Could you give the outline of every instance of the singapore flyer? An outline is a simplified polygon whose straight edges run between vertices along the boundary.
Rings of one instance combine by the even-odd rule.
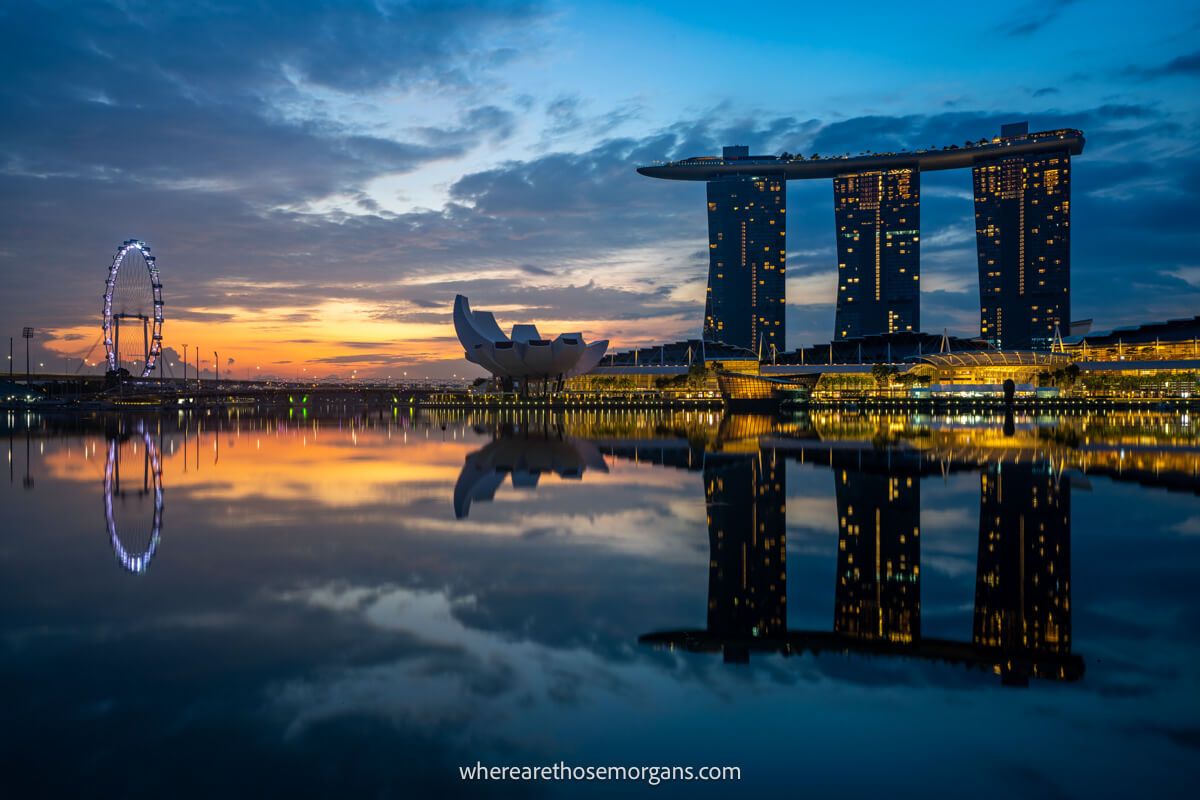
[[[143,241],[131,239],[121,243],[109,269],[104,296],[102,329],[109,374],[125,369],[131,375],[150,376],[161,353],[163,317],[162,287],[157,266],[149,246]]]

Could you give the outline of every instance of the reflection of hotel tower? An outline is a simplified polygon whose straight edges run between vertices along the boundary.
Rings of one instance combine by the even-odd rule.
[[[834,629],[836,633],[859,639],[909,643],[920,638],[920,591],[919,572],[920,550],[920,476],[848,471],[843,469],[835,473],[839,531]]]
[[[708,630],[714,635],[734,638],[784,635],[787,624],[786,596],[785,461],[775,458],[774,451],[764,450],[755,456],[710,454],[706,457],[703,474],[705,486],[710,548],[708,611]],[[743,660],[739,653],[726,654],[730,660]]]
[[[1070,492],[1044,464],[989,465],[981,476],[980,524],[973,639],[975,645],[1008,651],[1065,654],[1070,653]]]
[[[920,479],[932,462],[902,463],[890,452],[873,464],[863,452],[807,455],[801,460],[813,464],[827,459],[835,477],[839,531],[833,631],[788,630],[786,609],[785,462],[776,448],[763,448],[758,455],[706,454],[704,464],[710,550],[707,627],[703,630],[662,631],[643,635],[639,640],[652,645],[723,653],[726,662],[747,662],[751,651],[788,653],[829,651],[906,656],[994,669],[1006,685],[1025,685],[1030,677],[1076,681],[1083,673],[1082,659],[1071,654],[1069,562],[1070,512],[1068,485],[1059,486],[1047,465],[1009,464],[983,466],[973,636],[970,642],[926,637],[922,634],[920,591]]]

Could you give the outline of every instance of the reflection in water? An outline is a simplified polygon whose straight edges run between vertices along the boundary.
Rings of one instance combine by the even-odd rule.
[[[757,637],[772,637],[785,633],[787,625],[785,499],[786,488],[785,463],[770,455],[712,454],[705,458],[703,470],[710,544],[708,611],[708,629],[711,635],[736,639],[746,635]],[[732,659],[748,658],[748,652],[730,650],[726,655]]]
[[[866,795],[928,796],[930,781],[999,794],[1175,794],[1195,769],[1196,636],[1200,604],[1189,580],[1200,560],[1200,438],[1183,414],[1016,415],[1007,437],[1002,416],[823,413],[783,419],[680,412],[475,413],[427,411],[290,418],[232,411],[214,413],[105,416],[9,416],[10,482],[1,482],[3,586],[0,680],[9,687],[6,751],[44,794],[212,796],[248,765],[271,779],[267,794],[455,796],[481,788],[459,783],[456,763],[733,763],[744,767],[743,795],[794,793],[794,776],[778,770],[804,752],[806,789]],[[109,752],[134,753],[148,741],[170,744],[133,773]],[[164,485],[171,485],[173,544],[157,555]],[[100,542],[97,515],[102,502],[119,538]],[[999,691],[1026,682],[1041,684],[1036,693]],[[856,747],[864,731],[887,748]]]
[[[482,448],[468,455],[454,487],[454,511],[457,519],[467,518],[472,501],[491,501],[506,476],[510,476],[513,489],[535,489],[542,473],[553,473],[564,479],[580,480],[587,468],[606,473],[608,468],[598,449],[589,441],[564,436],[560,428],[546,427],[530,429],[524,426],[508,424],[499,427],[494,439]]]
[[[31,441],[32,433],[28,423],[30,417],[27,413],[25,417],[24,454],[24,471],[22,481],[23,488],[32,490],[36,484],[31,470]],[[8,431],[7,441],[8,448],[7,457],[10,475],[10,483],[15,482],[15,462],[14,435],[17,427],[16,423],[17,415],[10,410],[5,417],[5,425]]]
[[[1042,466],[1033,463],[987,467],[981,477],[980,516],[973,640],[976,645],[1015,654],[1039,677],[1053,677],[1036,658],[1036,654],[1070,654],[1070,484]],[[1020,681],[1026,676],[1014,673],[1011,659],[1000,667],[1005,678]]]
[[[140,574],[147,571],[160,543],[163,507],[162,467],[157,445],[148,431],[139,427],[140,437],[109,436],[107,440],[107,455],[104,471],[103,492],[104,508],[107,530],[114,553],[121,564],[130,572]],[[114,504],[114,497],[124,508],[130,500],[141,501],[150,497],[153,504],[148,532],[142,519],[137,522],[124,521],[119,532]],[[135,463],[141,461],[141,482],[131,494],[122,484],[121,469],[124,461],[128,470],[129,462]],[[131,551],[122,541],[144,542],[139,549]],[[130,505],[140,507],[145,503],[135,502]]]
[[[914,476],[911,469],[903,472],[843,468],[835,472],[839,532],[834,632],[851,638],[909,644],[920,639],[920,492],[919,474]]]
[[[833,632],[788,630],[786,626],[784,519],[781,486],[783,451],[764,448],[756,454],[741,455],[740,481],[708,480],[709,466],[705,465],[710,513],[710,574],[722,580],[709,580],[709,626],[703,631],[686,630],[654,633],[641,637],[642,643],[694,651],[720,651],[728,662],[746,662],[752,650],[792,653],[832,651],[915,657],[992,668],[1006,685],[1027,685],[1029,677],[1076,680],[1083,675],[1083,662],[1070,648],[1069,483],[1043,463],[987,464],[981,481],[980,520],[973,636],[971,643],[926,638],[921,635],[920,592],[920,479],[931,463],[916,454],[874,450],[826,450],[827,465],[834,470],[839,530]],[[717,467],[724,474],[736,473],[729,463]],[[811,454],[803,449],[791,453],[805,461]]]
[[[902,447],[906,440],[822,439],[807,418],[782,422],[764,416],[732,415],[721,419],[714,439],[672,438],[660,430],[647,440],[637,428],[591,441],[564,435],[561,428],[531,431],[519,425],[498,426],[490,443],[467,457],[454,492],[455,516],[466,517],[472,499],[490,499],[507,474],[515,487],[534,487],[543,471],[580,479],[585,468],[605,469],[601,451],[611,456],[702,472],[709,541],[707,628],[644,635],[644,643],[702,651],[720,651],[727,662],[747,662],[752,651],[833,651],[912,656],[990,668],[1008,685],[1026,685],[1031,676],[1073,681],[1083,674],[1083,660],[1070,652],[1070,482],[1048,457],[1036,458],[1024,444],[1013,445],[1014,421],[1006,417],[995,434],[975,426],[970,436],[938,434],[930,447]],[[961,470],[981,470],[973,634],[970,643],[923,637],[921,627],[921,477]],[[790,459],[832,470],[838,531],[832,631],[789,631],[787,614],[786,463]],[[998,433],[1005,443],[991,451],[988,438]],[[1055,439],[1037,434],[1029,443]]]

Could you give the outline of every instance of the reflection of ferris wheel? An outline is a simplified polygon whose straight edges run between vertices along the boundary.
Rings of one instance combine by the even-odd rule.
[[[146,572],[160,542],[163,506],[162,469],[157,446],[149,433],[142,430],[140,440],[135,437],[134,442],[142,445],[143,465],[141,486],[130,492],[122,488],[121,470],[122,454],[118,438],[109,438],[104,478],[104,505],[107,530],[113,550],[119,561],[128,571],[139,574]],[[114,508],[114,498],[123,501],[129,498],[153,498],[153,512],[149,531],[130,530],[132,526],[127,526],[125,537],[127,541],[136,540],[144,544],[133,551],[127,549],[118,533],[116,514]]]
[[[157,267],[149,246],[145,242],[131,239],[121,245],[109,269],[104,297],[103,318],[103,335],[109,372],[116,372],[123,364],[132,364],[135,368],[131,372],[136,374],[136,364],[141,364],[140,377],[149,377],[161,352],[163,315],[162,287]]]

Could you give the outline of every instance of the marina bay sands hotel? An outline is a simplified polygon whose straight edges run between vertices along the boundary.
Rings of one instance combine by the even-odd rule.
[[[838,286],[834,340],[881,334],[920,331],[920,174],[928,170],[972,169],[980,299],[980,336],[999,349],[1049,349],[1056,335],[1070,335],[1070,161],[1085,147],[1082,131],[1071,129],[1029,133],[1027,123],[1004,125],[998,137],[937,149],[840,157],[751,155],[747,147],[725,147],[722,156],[705,156],[638,168],[639,174],[663,179],[706,181],[710,258],[703,338],[768,353],[785,351],[786,180],[833,179],[838,271]]]

